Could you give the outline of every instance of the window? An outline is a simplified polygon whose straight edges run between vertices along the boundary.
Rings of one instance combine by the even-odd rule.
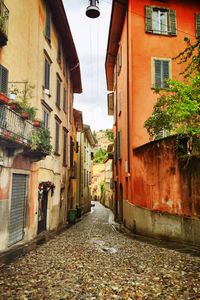
[[[108,111],[108,115],[114,115],[114,93],[112,92],[113,93],[109,93],[107,96]]]
[[[51,14],[50,10],[48,6],[46,6],[46,17],[45,32],[45,36],[48,40],[50,43],[51,39]]]
[[[153,59],[153,74],[154,72],[153,84],[154,88],[166,88],[167,86],[166,80],[170,78],[170,60],[165,60]]]
[[[62,53],[61,55],[61,49],[62,49],[60,40],[58,38],[58,46],[57,59],[59,65],[61,65],[61,57]]]
[[[199,38],[200,38],[200,13],[197,13],[195,17],[197,18],[195,18],[196,20],[196,37]]]
[[[47,128],[49,127],[49,112],[47,110],[43,110],[43,117],[44,127]]]
[[[73,139],[74,138],[70,137],[70,168],[73,168],[74,164],[74,144]]]
[[[63,96],[63,109],[66,114],[67,111],[67,91],[64,87]]]
[[[67,164],[67,131],[64,127],[63,129],[63,165],[66,166]]]
[[[154,7],[148,6],[145,7],[146,13],[146,32],[157,34],[170,35],[176,35],[176,11],[167,9]]]
[[[117,159],[120,160],[121,158],[121,133],[119,130],[117,133],[117,150],[116,148],[117,152]]]
[[[3,94],[7,94],[8,90],[8,71],[4,66],[0,65],[0,92],[5,93]]]
[[[59,140],[60,126],[59,122],[56,120],[55,123],[55,127],[56,125],[55,130],[55,154],[58,154],[59,152]]]
[[[122,47],[120,44],[117,56],[117,72],[119,76],[121,70],[122,64]]]
[[[61,86],[61,82],[59,78],[57,76],[57,83],[56,98],[56,104],[59,109],[60,107],[60,96]]]
[[[50,87],[50,63],[46,57],[45,59],[45,67],[44,82],[44,88],[49,91]]]
[[[121,113],[121,92],[119,92],[118,95],[118,115],[122,114]]]

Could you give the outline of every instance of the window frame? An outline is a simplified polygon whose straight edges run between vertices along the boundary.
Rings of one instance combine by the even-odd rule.
[[[66,114],[67,112],[67,89],[65,86],[63,89],[63,110]]]
[[[168,79],[171,79],[172,77],[172,59],[170,58],[164,58],[156,57],[152,57],[151,63],[152,75],[152,89],[157,89],[155,88],[162,89],[166,89],[167,87],[168,86],[164,86],[164,81],[162,77],[161,82],[162,80],[161,85],[160,87],[155,85],[155,80],[156,82],[155,77],[156,74],[155,69],[155,61],[160,61],[162,62],[167,61],[169,63],[169,67],[168,71],[169,75]],[[163,83],[163,87],[162,85]]]
[[[64,126],[63,128],[63,166],[67,166],[68,165],[67,162],[67,157],[68,141],[68,132],[66,128]]]
[[[49,59],[48,60],[47,56],[45,56],[44,61],[44,89],[49,91],[50,93],[50,77],[51,63]]]
[[[56,82],[56,105],[59,110],[60,110],[61,98],[61,85],[62,81],[60,77],[59,77],[57,73]]]
[[[55,139],[54,148],[55,146],[54,150],[54,154],[60,156],[59,152],[60,148],[60,129],[61,121],[57,115],[55,115]]]
[[[176,36],[177,34],[177,23],[176,10],[163,7],[147,5],[146,7],[145,5],[145,29],[146,33],[149,33],[157,35],[170,36]],[[153,12],[155,11],[162,11],[167,13],[167,31],[160,32],[157,30],[153,30]]]
[[[45,27],[45,37],[50,44],[51,42],[51,28],[52,18],[50,9],[47,3],[46,6],[46,12]]]

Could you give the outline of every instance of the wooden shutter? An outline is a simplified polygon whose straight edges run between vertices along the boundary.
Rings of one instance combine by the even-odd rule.
[[[117,159],[121,159],[121,133],[120,130],[117,134]]]
[[[44,88],[49,90],[50,84],[49,85],[50,81],[50,65],[47,59],[45,57],[45,79],[44,86],[45,84]]]
[[[121,92],[119,92],[118,95],[118,115],[120,115],[121,111]]]
[[[63,131],[63,165],[66,166],[67,162],[66,157],[68,156],[66,155],[67,153],[66,154],[67,148],[67,133],[64,129]]]
[[[162,61],[162,78],[163,76],[162,81],[163,81],[162,83],[162,87],[167,87],[167,82],[166,84],[165,80],[169,79],[169,61]]]
[[[63,98],[63,109],[66,113],[66,99],[67,101],[66,97],[67,93],[66,94],[66,90],[64,87]]]
[[[146,32],[152,32],[152,14],[153,10],[152,7],[148,6],[145,6],[145,12],[146,28]]]
[[[61,84],[59,78],[57,78],[57,89],[56,100],[56,104],[59,108],[60,106],[60,90]]]
[[[196,13],[195,17],[196,21],[196,37],[199,38],[200,38],[200,13]]]
[[[119,76],[121,70],[122,64],[122,47],[120,44],[117,57],[117,72]]]
[[[169,22],[170,26],[169,30],[169,34],[174,35],[176,35],[176,11],[174,10],[169,10]]]
[[[51,38],[51,14],[48,6],[46,6],[46,22],[45,35],[46,37],[50,42]]]
[[[0,91],[5,94],[7,94],[8,90],[8,71],[4,66],[0,65]]]
[[[114,115],[114,93],[112,92],[113,93],[109,93],[107,96],[108,111],[108,115]]]
[[[154,60],[154,85],[155,89],[157,87],[161,87],[161,61],[159,60]]]
[[[58,153],[59,153],[59,131],[60,127],[57,121],[56,122],[56,130],[55,135],[56,133],[55,140],[55,152]]]

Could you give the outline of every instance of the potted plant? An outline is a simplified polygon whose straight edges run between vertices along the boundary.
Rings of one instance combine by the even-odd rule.
[[[8,104],[11,110],[12,109],[14,111],[18,112],[19,114],[22,110],[21,103],[18,101],[13,101]]]
[[[41,121],[38,119],[34,119],[33,122],[33,126],[36,127],[40,127],[41,125]]]
[[[4,93],[0,92],[0,103],[4,104],[8,104],[9,103],[9,99]]]
[[[48,129],[43,126],[41,126],[41,127],[33,131],[33,132],[29,139],[29,144],[31,148],[31,150],[35,151],[33,150],[39,151],[45,154],[46,155],[50,155],[52,150],[51,139],[50,133],[49,129]]]

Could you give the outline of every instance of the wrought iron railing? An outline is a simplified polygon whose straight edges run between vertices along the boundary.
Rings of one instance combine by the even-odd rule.
[[[0,30],[7,38],[8,34],[8,26],[9,12],[8,8],[7,8],[2,0],[0,0]]]
[[[16,140],[17,139],[23,143],[27,144],[30,137],[35,128],[31,122],[26,120],[23,120],[20,115],[13,111],[8,107],[5,105],[0,104],[0,135],[9,138],[14,141],[16,136]]]

